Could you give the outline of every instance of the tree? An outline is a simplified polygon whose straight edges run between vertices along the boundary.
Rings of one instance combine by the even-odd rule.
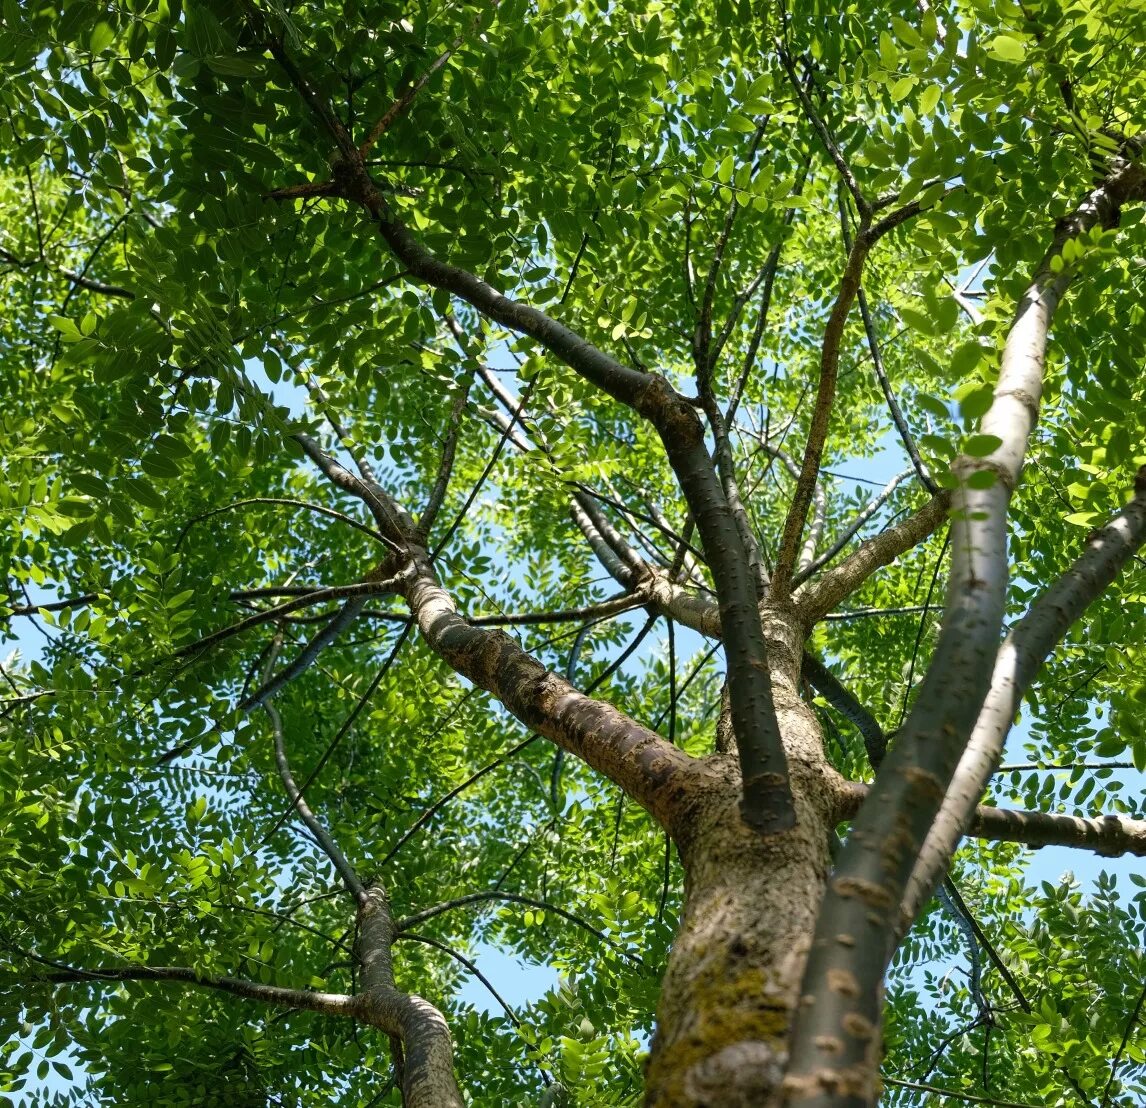
[[[1121,1],[800,6],[501,0],[501,4],[172,0],[3,4],[3,166],[5,635],[25,648],[3,663],[3,945],[9,1091],[84,1067],[66,1098],[114,1103],[583,1104],[848,1106],[945,1102],[1129,1105],[1142,1095],[1143,903],[1102,876],[1097,895],[1024,881],[1025,844],[1146,855],[1132,792],[1146,763],[1143,541],[1146,537],[1142,105],[1146,7]],[[561,983],[520,1013],[479,969],[490,945],[557,968]],[[456,999],[465,975],[483,981],[498,1015]],[[939,978],[936,960],[966,959],[967,977]],[[1027,761],[999,773],[1011,734]]]

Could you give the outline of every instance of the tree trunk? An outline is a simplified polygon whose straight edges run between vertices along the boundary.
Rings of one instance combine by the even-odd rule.
[[[797,690],[798,645],[793,634],[789,643],[769,642],[774,698],[789,765],[797,826],[780,834],[762,837],[744,824],[739,811],[741,784],[735,753],[711,756],[695,779],[672,830],[685,868],[685,894],[681,926],[670,956],[658,1008],[658,1025],[646,1074],[646,1104],[651,1108],[764,1108],[779,1104],[790,1026],[830,860],[829,851],[842,781],[824,758],[820,724]]]

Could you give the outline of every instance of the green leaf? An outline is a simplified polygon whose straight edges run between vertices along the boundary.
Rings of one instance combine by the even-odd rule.
[[[994,399],[994,391],[992,387],[984,384],[974,388],[961,397],[959,403],[961,416],[965,421],[974,422],[983,416],[992,406]]]
[[[916,397],[917,403],[923,408],[940,419],[945,420],[950,417],[950,413],[946,404],[940,399],[925,393],[919,393]]]
[[[899,79],[890,87],[890,95],[893,102],[898,103],[907,98],[911,93],[918,82],[914,76],[908,76]]]
[[[971,457],[985,457],[995,452],[1002,444],[1002,439],[996,436],[988,434],[976,434],[967,438],[963,445],[963,453]]]
[[[56,315],[48,315],[48,320],[51,324],[61,335],[65,341],[77,342],[84,336],[75,322],[68,318]]]
[[[932,319],[915,309],[908,307],[901,307],[898,312],[906,324],[914,330],[924,334],[932,334],[935,330],[935,325]]]
[[[103,20],[96,24],[91,32],[88,43],[90,51],[94,54],[101,53],[112,44],[116,37],[114,28],[108,23]]]
[[[961,345],[956,351],[952,358],[951,365],[951,370],[954,376],[960,378],[965,378],[976,368],[982,358],[984,353],[983,349],[977,341],[972,340]]]
[[[921,95],[919,101],[919,113],[924,116],[931,115],[939,102],[942,94],[942,87],[936,83],[928,86]]]
[[[1026,48],[1020,40],[1008,35],[996,35],[990,43],[990,51],[993,56],[1001,60],[1013,63],[1020,63],[1024,61],[1026,56]]]

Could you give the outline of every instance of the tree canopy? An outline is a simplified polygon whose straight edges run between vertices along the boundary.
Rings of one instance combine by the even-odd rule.
[[[0,1033],[0,1093],[58,1103],[649,1106],[1005,1104],[1128,1107],[1146,1098],[1146,879],[1121,862],[1084,884],[1042,880],[1033,848],[1146,856],[1146,561],[1146,160],[1146,4],[1140,0],[921,0],[845,4],[595,0],[119,0],[0,3],[0,396],[0,564]],[[482,970],[496,953],[547,969],[536,987]]]

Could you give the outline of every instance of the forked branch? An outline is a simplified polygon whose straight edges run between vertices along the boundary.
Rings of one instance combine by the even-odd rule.
[[[989,457],[961,457],[952,465],[957,479],[952,516],[952,562],[943,627],[931,666],[913,709],[858,815],[825,893],[804,978],[785,1087],[789,1098],[807,1108],[825,1108],[835,1102],[834,1090],[845,1090],[855,1104],[874,1104],[878,1088],[878,1060],[871,1047],[881,1018],[881,981],[899,936],[901,900],[918,856],[989,689],[1003,615],[1007,577],[1006,540],[1008,507],[1038,410],[1049,323],[1073,273],[1063,254],[1064,244],[1096,227],[1115,227],[1124,202],[1146,199],[1146,169],[1118,158],[1108,175],[1056,229],[1051,245],[1018,308],[1006,342],[993,403],[979,429],[1000,442]],[[846,979],[846,991],[834,985]]]
[[[903,900],[902,913],[905,928],[916,917],[945,871],[975,808],[1000,762],[1006,738],[1024,696],[1047,657],[1092,601],[1104,592],[1134,553],[1146,542],[1146,466],[1138,474],[1133,498],[1121,512],[1087,538],[1087,548],[1066,573],[1033,602],[1026,615],[1015,624],[999,651],[989,691],[938,814],[917,859]]]
[[[483,316],[535,341],[596,387],[650,421],[657,430],[703,542],[719,598],[735,732],[744,780],[743,818],[766,835],[785,830],[794,824],[786,759],[773,706],[764,638],[757,612],[756,582],[721,482],[705,445],[703,425],[691,404],[660,376],[628,368],[569,328],[532,306],[505,296],[475,274],[438,258],[401,223],[370,176],[364,159],[328,103],[291,56],[267,19],[248,2],[247,7],[257,33],[341,154],[333,175],[343,198],[367,211],[380,237],[414,279],[463,299]],[[375,517],[384,533],[390,521],[376,510]]]
[[[794,595],[796,607],[806,627],[811,627],[858,589],[878,569],[890,563],[935,532],[947,519],[950,494],[943,490],[919,510],[895,526],[869,539],[840,564],[797,589]]]

